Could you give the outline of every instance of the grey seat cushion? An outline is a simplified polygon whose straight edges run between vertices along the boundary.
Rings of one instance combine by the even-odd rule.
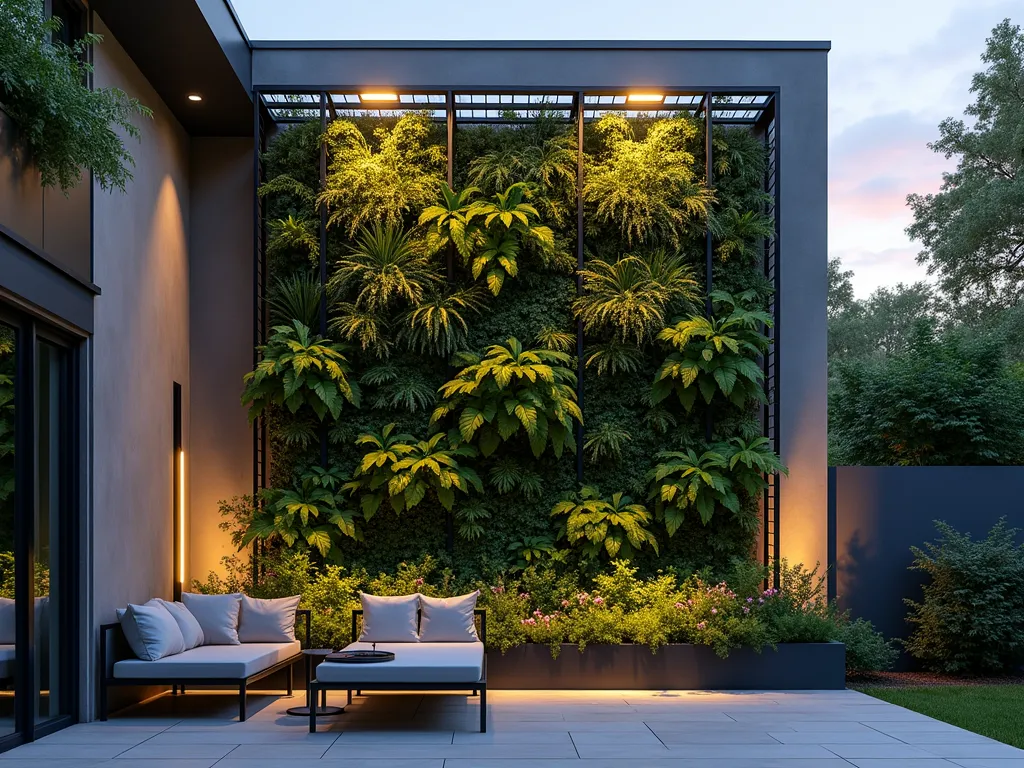
[[[395,661],[367,664],[351,664],[323,662],[316,667],[316,679],[322,682],[343,683],[474,683],[479,681],[483,672],[484,646],[481,642],[438,643],[376,643],[376,650],[395,652]],[[371,650],[371,643],[357,642],[347,646],[345,650]]]
[[[172,656],[153,661],[133,659],[119,661],[114,664],[113,673],[114,678],[163,678],[167,679],[204,678],[243,679],[300,653],[300,643],[295,641],[290,643],[255,643],[235,645],[220,645],[200,646]]]

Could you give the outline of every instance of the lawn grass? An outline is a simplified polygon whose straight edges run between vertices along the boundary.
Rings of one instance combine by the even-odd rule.
[[[1020,748],[1024,748],[1024,685],[998,685],[958,686],[945,686],[894,688],[865,687],[858,689],[869,695],[931,717]]]

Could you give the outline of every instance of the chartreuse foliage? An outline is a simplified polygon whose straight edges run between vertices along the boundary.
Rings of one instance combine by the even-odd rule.
[[[561,534],[571,545],[580,546],[584,557],[591,560],[604,553],[611,559],[631,560],[635,550],[647,546],[658,552],[657,538],[646,528],[652,520],[650,512],[642,504],[634,503],[632,498],[619,492],[604,497],[595,486],[584,486],[580,492],[555,504],[551,511],[553,517],[566,517]]]
[[[458,434],[464,442],[477,444],[484,456],[491,456],[500,444],[524,432],[534,456],[539,457],[549,445],[557,458],[566,448],[575,453],[576,447],[573,431],[574,422],[582,422],[582,414],[576,402],[576,376],[568,367],[570,360],[568,354],[548,349],[524,349],[518,339],[510,338],[503,344],[491,345],[484,357],[464,357],[470,363],[440,389],[444,398],[432,414],[431,423],[437,423],[451,415],[456,417]]]
[[[671,345],[676,351],[669,354],[656,374],[652,395],[653,402],[659,403],[674,391],[687,411],[692,410],[699,395],[708,405],[717,397],[722,397],[741,409],[751,402],[764,402],[763,380],[764,374],[756,359],[768,349],[769,339],[760,331],[761,327],[771,327],[773,320],[769,313],[743,306],[750,296],[733,297],[726,293],[717,291],[712,294],[714,314],[710,319],[699,315],[692,315],[659,332],[658,339]]]
[[[241,398],[242,404],[248,407],[250,423],[262,414],[268,405],[284,405],[293,415],[307,404],[322,422],[329,413],[333,419],[339,418],[345,401],[357,407],[360,401],[360,390],[357,383],[349,380],[351,368],[342,346],[313,335],[308,327],[296,320],[290,325],[275,326],[266,346],[260,348],[263,355],[255,370],[244,376],[245,387]]]
[[[661,461],[649,473],[650,487],[649,498],[656,500],[656,515],[664,521],[669,535],[673,535],[683,522],[687,512],[691,510],[698,514],[703,524],[707,525],[720,508],[739,515],[741,508],[741,491],[752,497],[766,487],[765,474],[786,473],[786,468],[771,450],[767,438],[759,437],[748,443],[739,438],[732,438],[729,442],[715,445],[700,454],[693,450],[660,452],[657,457]]]
[[[444,433],[438,433],[425,440],[418,440],[410,434],[394,433],[397,424],[392,423],[385,426],[381,432],[367,432],[357,437],[356,444],[368,447],[345,490],[360,497],[360,506],[367,520],[376,513],[386,499],[396,514],[417,507],[431,492],[446,510],[452,511],[456,498],[456,491],[467,496],[473,488],[479,493],[483,492],[482,482],[474,470],[459,463],[460,458],[474,458],[477,450],[467,445],[452,446]]]
[[[335,468],[326,469],[315,467],[303,473],[294,487],[285,489],[268,489],[262,492],[262,506],[253,519],[241,540],[242,547],[257,538],[268,540],[280,539],[287,547],[311,548],[326,556],[341,537],[362,539],[357,525],[361,513],[348,507],[347,501],[340,491],[346,478]]]

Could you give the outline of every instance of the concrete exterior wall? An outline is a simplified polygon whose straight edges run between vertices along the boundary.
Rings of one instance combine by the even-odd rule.
[[[1024,467],[853,467],[832,467],[830,515],[833,525],[836,552],[835,591],[842,607],[850,609],[853,615],[869,619],[888,637],[907,637],[910,627],[905,621],[907,611],[903,598],[921,600],[924,574],[908,571],[913,559],[910,546],[920,547],[937,538],[935,520],[942,520],[977,539],[983,538],[1000,517],[1006,516],[1011,527],[1024,528],[1024,513],[1019,502],[1024,495]]]
[[[252,435],[245,410],[239,402],[242,378],[252,367],[253,165],[252,138],[194,138],[191,151],[190,230],[191,412],[188,552],[187,578],[204,578],[210,570],[220,570],[221,558],[236,551],[219,527],[218,501],[252,493]]]
[[[791,473],[782,479],[780,494],[780,554],[785,558],[810,565],[827,562],[827,388],[826,355],[827,234],[827,44],[717,43],[592,43],[579,41],[566,43],[257,43],[253,55],[253,87],[274,92],[294,88],[418,90],[532,88],[552,92],[576,89],[595,91],[637,88],[654,91],[680,89],[727,91],[779,88],[777,127],[779,158],[779,268],[781,275],[778,375],[780,452]]]
[[[173,456],[172,381],[182,383],[184,442],[188,445],[189,353],[189,137],[98,16],[94,17],[95,31],[105,36],[95,55],[95,86],[120,88],[153,109],[153,120],[141,120],[142,142],[131,149],[137,164],[126,194],[96,191],[94,224],[95,278],[103,293],[95,299],[95,335],[92,343],[94,483],[92,532],[94,581],[91,638],[98,624],[115,620],[114,608],[156,597],[172,596],[172,486]]]
[[[0,224],[24,240],[30,247],[44,252],[59,266],[78,278],[87,281],[91,279],[90,226],[90,202],[91,188],[88,171],[84,176],[83,182],[65,196],[59,188],[43,188],[39,172],[26,154],[18,136],[17,128],[4,111],[0,108]]]

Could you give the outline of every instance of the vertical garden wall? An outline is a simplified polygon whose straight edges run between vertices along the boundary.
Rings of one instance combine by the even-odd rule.
[[[260,136],[254,373],[247,378],[242,399],[254,422],[254,498],[225,505],[239,520],[239,544],[308,549],[314,559],[381,571],[432,553],[466,580],[545,560],[583,571],[601,570],[611,559],[631,559],[642,571],[724,569],[732,560],[774,554],[779,471],[775,366],[777,320],[775,90],[736,93],[519,90],[475,92],[392,90],[385,92],[262,93],[256,111]]]

